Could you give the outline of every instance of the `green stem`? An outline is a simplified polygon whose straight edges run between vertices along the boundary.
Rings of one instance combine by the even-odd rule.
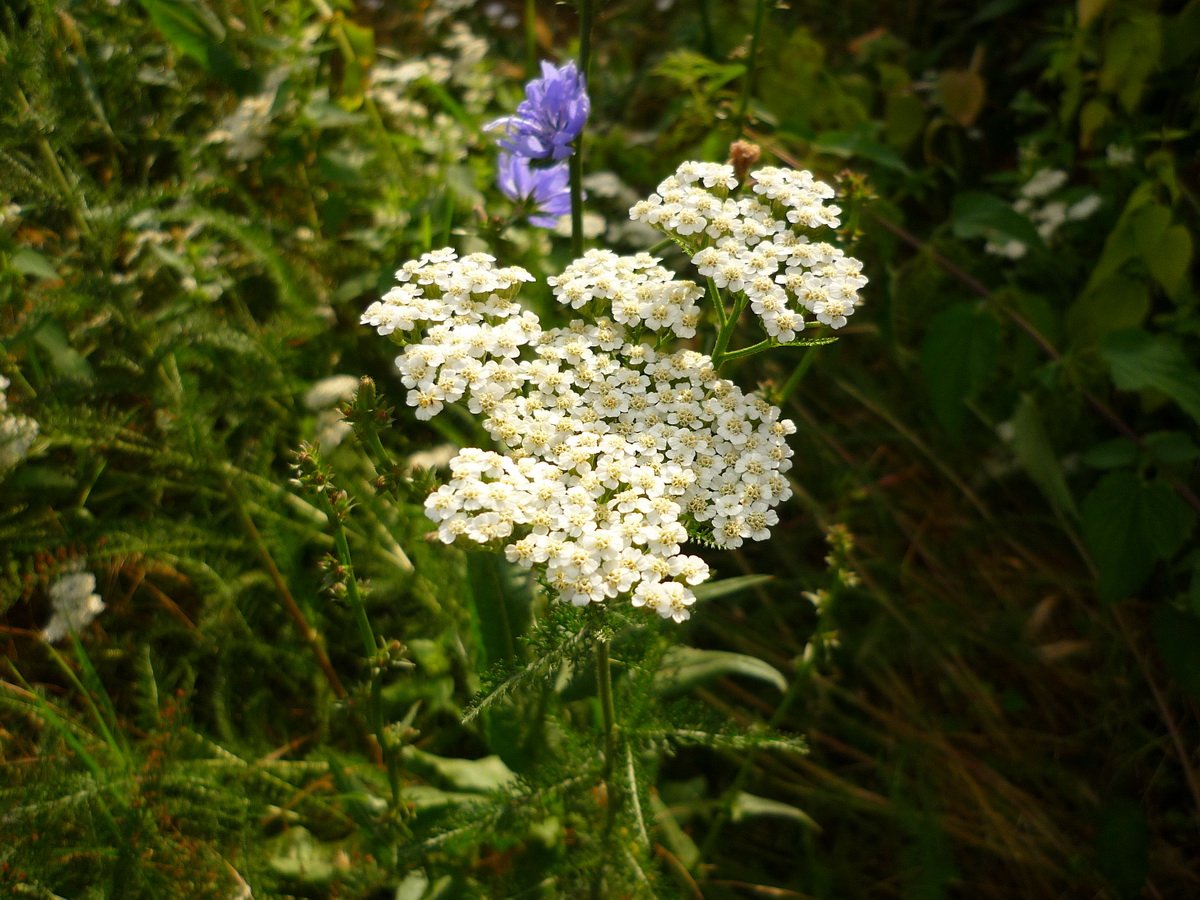
[[[801,359],[779,392],[778,399],[780,404],[787,400],[796,389],[816,359],[815,348],[810,347],[806,350]]]
[[[583,129],[574,142],[574,151],[569,162],[569,172],[571,203],[571,220],[572,254],[577,258],[583,255],[583,193],[582,188],[583,168],[582,163]],[[590,64],[592,12],[592,0],[578,0],[580,37],[579,44],[578,69],[586,88],[590,88],[588,76]]]
[[[277,594],[309,647],[335,695],[340,700],[346,700],[348,696],[324,649],[320,634],[310,625],[283,578],[257,528],[242,503],[239,495],[230,482],[225,480],[223,486],[248,538],[275,588]]]
[[[538,61],[536,23],[536,0],[526,0],[524,16],[524,33],[526,56],[526,80],[534,80],[538,75]]]
[[[773,348],[779,345],[772,339],[768,338],[753,345],[733,351],[727,352],[722,354],[720,360],[721,365],[749,357]]]
[[[745,295],[741,295],[735,300],[734,309],[727,319],[721,324],[712,355],[714,365],[719,369],[727,356],[726,349],[747,302]]]
[[[332,503],[326,502],[327,512],[333,525],[336,551],[340,565],[344,571],[347,594],[369,667],[370,691],[369,719],[387,771],[393,804],[398,806],[400,798],[399,766],[393,747],[387,738],[383,714],[381,673],[377,661],[380,655],[380,648],[372,628],[355,574],[346,531]]]
[[[67,179],[56,155],[45,137],[39,135],[36,142],[40,154],[50,172],[52,178],[62,195],[72,219],[81,234],[90,236],[91,230],[82,213],[82,202],[76,195]],[[32,114],[28,101],[20,87],[16,85],[15,92],[18,108],[23,118],[28,119]]]
[[[756,63],[765,8],[766,4],[765,0],[756,0],[751,46],[747,63],[747,70],[736,119],[737,135],[739,139],[743,134],[749,101],[754,88]]]
[[[583,256],[582,193],[582,161],[581,156],[582,134],[575,140],[575,151],[569,160],[569,177],[571,204],[571,229],[572,255],[576,258]]]
[[[610,643],[607,639],[597,641],[597,674],[598,690],[604,725],[604,758],[603,775],[607,808],[601,860],[609,858],[608,849],[622,798],[622,792],[614,777],[614,771],[618,745],[618,737],[611,676]],[[599,865],[595,874],[591,891],[593,898],[603,897],[604,867]]]

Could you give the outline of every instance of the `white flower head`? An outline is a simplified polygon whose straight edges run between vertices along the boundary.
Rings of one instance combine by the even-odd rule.
[[[95,593],[96,577],[90,572],[75,569],[63,572],[49,588],[49,592],[52,608],[52,616],[42,632],[43,639],[51,643],[61,641],[71,633],[80,633],[106,608],[99,594]]]

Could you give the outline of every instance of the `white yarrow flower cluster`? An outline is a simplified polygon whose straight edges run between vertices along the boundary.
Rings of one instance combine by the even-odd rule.
[[[91,623],[105,608],[102,598],[95,592],[96,578],[91,572],[75,570],[62,573],[49,588],[52,611],[52,616],[41,634],[47,642],[54,643],[62,640],[72,632],[79,633]]]
[[[11,382],[4,376],[0,376],[0,475],[2,475],[25,459],[40,430],[37,421],[29,417],[9,414],[7,390]]]
[[[700,274],[734,295],[744,298],[770,338],[782,343],[792,341],[805,326],[805,313],[831,328],[842,328],[861,301],[858,291],[867,283],[861,264],[833,245],[813,240],[819,230],[839,228],[841,208],[826,203],[835,195],[832,188],[815,180],[809,172],[767,166],[754,172],[746,190],[734,197],[738,184],[732,165],[686,162],[659,185],[655,194],[631,207],[630,219],[651,225],[688,249]]]
[[[497,451],[465,448],[450,463],[451,480],[428,497],[425,509],[441,540],[503,545],[511,562],[538,571],[561,600],[580,606],[622,598],[678,622],[687,618],[696,597],[690,588],[710,577],[705,561],[682,550],[690,534],[724,548],[766,538],[779,519],[774,508],[792,494],[786,478],[792,455],[785,438],[796,429],[774,406],[718,376],[710,357],[690,350],[660,352],[638,338],[694,334],[698,288],[690,282],[677,282],[647,254],[624,258],[600,251],[590,253],[551,282],[559,301],[572,308],[596,310],[594,321],[575,320],[566,327],[548,330],[512,300],[521,283],[533,279],[525,270],[495,268],[493,258],[479,253],[459,259],[452,250],[441,250],[405,265],[397,274],[401,284],[365,311],[363,322],[407,345],[396,362],[418,418],[427,418],[463,398],[495,441]]]

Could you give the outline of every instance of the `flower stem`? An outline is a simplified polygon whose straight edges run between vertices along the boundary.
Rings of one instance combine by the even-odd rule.
[[[327,513],[333,526],[335,545],[339,563],[343,570],[348,598],[360,637],[368,667],[370,683],[370,698],[367,714],[387,772],[394,807],[398,807],[400,796],[399,765],[393,747],[387,737],[383,713],[381,667],[381,651],[366,611],[365,604],[354,571],[347,535],[343,524],[332,504],[326,499]]]
[[[622,799],[622,791],[614,776],[615,763],[618,746],[618,737],[612,685],[610,655],[610,643],[608,639],[600,639],[596,645],[598,690],[604,725],[604,739],[605,743],[603,773],[606,803],[606,821],[603,839],[604,846],[601,856],[602,860],[609,858],[608,848]],[[603,897],[604,869],[602,865],[597,867],[591,890],[592,898]]]
[[[326,653],[319,632],[311,626],[293,596],[252,519],[242,503],[240,496],[231,483],[225,481],[223,486],[245,532],[264,567],[282,603],[303,637],[335,695],[340,700],[346,700],[348,695]]]
[[[747,62],[747,69],[736,119],[737,137],[741,137],[744,133],[745,123],[750,97],[753,92],[754,86],[756,64],[763,19],[766,4],[765,0],[756,0],[751,45]]]
[[[583,173],[582,160],[583,136],[584,128],[580,132],[574,143],[574,151],[569,162],[569,177],[571,201],[571,225],[572,255],[577,258],[583,255],[583,196],[582,183]],[[586,89],[590,88],[588,81],[591,45],[592,0],[578,0],[580,37],[579,46],[578,68]]]

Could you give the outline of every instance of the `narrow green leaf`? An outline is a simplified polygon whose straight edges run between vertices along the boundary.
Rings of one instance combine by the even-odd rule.
[[[693,588],[693,592],[699,601],[705,601],[734,595],[767,583],[771,581],[774,576],[766,575],[749,575],[707,582]]]
[[[1013,430],[1013,449],[1018,461],[1054,507],[1074,518],[1078,518],[1078,511],[1064,475],[1062,467],[1046,432],[1036,401],[1032,395],[1026,394],[1021,397],[1012,420]]]
[[[821,832],[821,826],[804,811],[797,807],[784,802],[754,795],[740,791],[734,798],[730,811],[732,821],[737,822],[749,818],[763,817],[784,818],[799,822],[812,831]]]
[[[658,691],[665,694],[682,692],[720,677],[735,675],[746,677],[765,682],[772,685],[782,692],[787,688],[786,678],[775,668],[761,659],[747,655],[723,651],[705,650],[682,646],[677,646],[668,651],[664,656],[661,668],[654,678]]]

